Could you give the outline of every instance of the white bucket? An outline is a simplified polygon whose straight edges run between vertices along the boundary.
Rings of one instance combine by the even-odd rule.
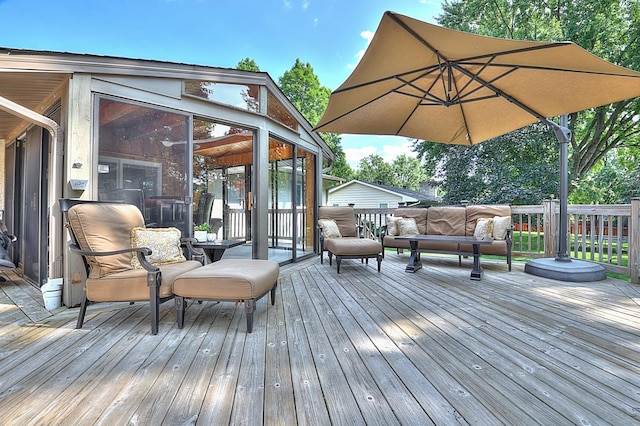
[[[51,279],[45,284],[41,288],[43,296],[44,304],[46,309],[51,311],[61,307],[62,305],[62,294],[63,278],[54,278],[56,279]]]
[[[61,307],[62,304],[61,301],[62,290],[56,290],[54,291],[48,291],[43,293],[43,297],[45,308],[50,311]]]

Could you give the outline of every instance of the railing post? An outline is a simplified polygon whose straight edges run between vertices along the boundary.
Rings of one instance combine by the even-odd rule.
[[[640,250],[639,246],[640,242],[640,198],[631,198],[631,210],[628,228],[629,248],[628,259],[630,274],[630,279],[631,283],[638,284],[640,283]]]
[[[557,245],[558,223],[556,212],[556,207],[559,200],[543,200],[543,212],[544,234],[544,258],[556,258]]]

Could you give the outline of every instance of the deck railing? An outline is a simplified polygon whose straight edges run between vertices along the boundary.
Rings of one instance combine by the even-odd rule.
[[[597,262],[608,270],[631,276],[632,283],[640,283],[639,247],[640,231],[640,199],[633,199],[630,204],[612,205],[569,205],[567,209],[568,221],[567,244],[568,254],[573,258]],[[512,206],[513,236],[513,255],[526,258],[555,258],[557,254],[557,239],[559,224],[559,201],[551,200],[539,205]],[[386,215],[393,214],[393,209],[360,209],[356,207],[355,211],[361,223],[365,225],[365,233],[370,237],[379,235],[380,228],[384,225]]]
[[[632,200],[631,204],[609,205],[569,205],[567,210],[568,218],[567,248],[571,257],[600,263],[607,270],[631,276],[632,283],[640,283],[640,252],[639,248],[640,230],[640,198]],[[555,258],[557,254],[557,239],[559,224],[559,201],[549,200],[540,205],[526,205],[512,206],[513,238],[513,256],[526,258]],[[372,209],[361,209],[356,207],[355,211],[367,237],[377,238],[385,221],[386,215],[393,215],[393,208]],[[277,237],[281,243],[291,236],[291,224],[292,212],[288,210],[278,212],[278,220],[273,223],[271,212],[269,223],[269,239]],[[245,219],[244,210],[232,210],[227,230],[229,239],[244,237]],[[298,215],[298,239],[304,239],[306,235],[304,231],[304,215]],[[301,241],[305,246],[312,243]]]

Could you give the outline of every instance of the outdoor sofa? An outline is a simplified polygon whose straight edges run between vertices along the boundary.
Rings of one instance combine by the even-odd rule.
[[[396,208],[392,214],[385,217],[385,224],[382,228],[380,238],[383,248],[383,256],[385,248],[410,249],[410,242],[406,239],[399,239],[395,236],[416,234],[433,235],[464,236],[475,236],[490,237],[494,239],[493,244],[480,246],[480,253],[485,254],[505,256],[509,271],[511,271],[511,260],[512,242],[511,207],[507,205],[460,205],[458,206],[404,207]],[[458,255],[460,263],[463,256],[473,256],[473,250],[471,244],[458,244],[457,242],[421,241],[417,244],[420,252]]]

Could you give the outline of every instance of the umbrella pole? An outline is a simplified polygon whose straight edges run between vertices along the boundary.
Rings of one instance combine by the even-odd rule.
[[[561,116],[559,125],[548,119],[543,120],[554,132],[558,140],[560,153],[560,213],[558,239],[558,250],[555,258],[543,258],[530,261],[525,264],[525,272],[538,276],[564,281],[575,282],[582,282],[602,280],[606,278],[605,268],[596,263],[573,259],[569,256],[567,247],[568,195],[568,145],[571,139],[571,132],[567,124],[568,119],[566,114]]]
[[[558,140],[560,153],[560,165],[559,169],[560,179],[559,195],[560,199],[560,216],[558,238],[558,249],[556,259],[558,261],[571,261],[567,248],[567,234],[568,228],[567,224],[568,216],[568,146],[571,139],[572,133],[568,126],[568,116],[565,114],[560,117],[560,124],[558,125],[550,120],[546,120],[547,124],[552,128]]]

